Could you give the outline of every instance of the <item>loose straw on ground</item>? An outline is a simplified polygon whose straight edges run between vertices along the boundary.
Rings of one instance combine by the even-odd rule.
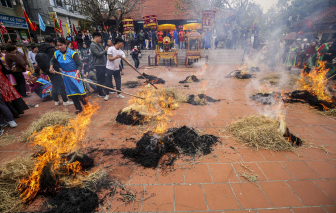
[[[110,88],[103,85],[102,85],[92,82],[87,81],[83,79],[74,77],[69,75],[64,74],[60,72],[54,71],[55,73],[68,77],[78,80],[80,80],[87,83],[102,87],[113,91],[123,93],[123,94],[131,96],[136,98],[143,99],[145,99],[125,92]]]
[[[150,82],[150,80],[144,77],[142,73],[141,73],[132,65],[126,60],[123,58],[122,58],[124,62],[125,60],[125,64],[126,63],[134,70],[145,79],[147,79],[148,83],[152,85],[155,89],[158,89],[154,84]]]

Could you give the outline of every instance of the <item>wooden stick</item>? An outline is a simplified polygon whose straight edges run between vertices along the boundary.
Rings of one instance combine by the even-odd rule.
[[[147,79],[147,82],[152,85],[155,89],[158,89],[154,84],[150,82],[150,80],[144,77],[142,73],[141,73],[132,65],[126,60],[123,58],[121,59],[126,62],[132,69],[133,67],[133,71],[134,70],[145,79]]]
[[[128,93],[117,90],[107,87],[103,85],[98,84],[93,82],[90,82],[80,78],[81,79],[78,79],[72,76],[64,74],[60,72],[54,71],[55,73],[65,76],[78,80],[80,80],[84,82],[88,82],[87,83],[102,87],[113,91],[123,93],[123,94],[131,96],[137,98],[145,100],[144,99],[144,98],[139,97]]]
[[[334,77],[335,75],[336,77],[336,74],[334,74],[334,75],[328,78],[327,80],[328,80]]]

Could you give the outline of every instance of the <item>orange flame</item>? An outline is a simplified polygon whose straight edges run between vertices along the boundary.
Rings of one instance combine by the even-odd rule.
[[[68,169],[68,174],[70,170],[75,174],[80,173],[82,168],[79,162],[74,162],[67,165],[66,159],[62,157],[62,155],[73,152],[81,147],[82,144],[80,143],[84,136],[87,128],[90,123],[92,116],[98,108],[89,104],[85,107],[84,111],[75,118],[70,120],[68,126],[62,126],[58,125],[54,126],[46,127],[39,132],[34,132],[30,138],[33,138],[33,146],[37,145],[45,147],[45,153],[37,157],[37,162],[31,175],[27,178],[21,180],[18,189],[21,193],[22,202],[30,203],[40,190],[40,181],[43,170],[46,166],[52,164],[52,171],[58,173],[65,168]]]
[[[299,88],[307,91],[316,96],[319,100],[323,101],[332,102],[332,99],[329,93],[326,88],[328,79],[327,80],[326,75],[328,72],[330,70],[325,68],[325,62],[319,62],[319,66],[315,70],[311,70],[311,73],[301,72],[301,77],[297,83],[297,84]]]

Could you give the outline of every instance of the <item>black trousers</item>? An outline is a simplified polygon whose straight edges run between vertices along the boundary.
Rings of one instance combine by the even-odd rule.
[[[137,57],[132,57],[133,61],[134,59],[135,67],[138,68],[140,64],[139,58]]]
[[[73,100],[74,104],[75,107],[77,111],[82,111],[83,109],[81,105],[81,102],[84,106],[87,105],[88,102],[87,101],[86,95],[74,95],[69,97]]]
[[[95,66],[96,71],[97,83],[103,85],[105,85],[106,79],[106,70],[107,70],[105,66],[105,65],[103,66]],[[97,86],[97,90],[99,95],[101,96],[105,96],[104,91],[103,93],[103,88],[99,86]],[[108,90],[104,90],[107,91],[107,95],[108,94]]]
[[[7,122],[15,120],[14,119],[14,117],[12,113],[1,96],[0,94],[0,122],[1,124],[5,122],[3,121],[7,121]]]
[[[13,75],[15,79],[17,84],[15,85],[17,86],[15,86],[18,93],[23,97],[27,96],[26,93],[26,88],[24,74],[23,76],[22,72],[14,72]]]
[[[59,99],[58,95],[60,94],[62,98],[63,102],[67,102],[68,100],[67,94],[65,88],[64,82],[62,76],[58,74],[50,74],[48,75],[51,81],[52,85],[52,93],[53,99],[55,102],[59,101]]]
[[[114,88],[112,80],[112,76],[113,76],[116,84],[116,89],[120,91],[121,89],[121,79],[120,70],[112,70],[106,69],[106,86],[114,89]],[[120,92],[117,93],[120,94]]]

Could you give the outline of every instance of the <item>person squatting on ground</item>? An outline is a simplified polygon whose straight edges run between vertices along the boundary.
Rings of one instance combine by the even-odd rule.
[[[79,57],[78,53],[66,47],[66,40],[62,37],[57,38],[57,39],[57,46],[58,48],[50,62],[50,73],[55,74],[54,64],[58,63],[61,69],[63,74],[69,75],[76,78],[76,79],[65,76],[63,78],[66,90],[68,96],[72,98],[76,109],[76,114],[77,114],[83,111],[80,101],[83,105],[87,105],[86,95],[85,88],[83,81],[81,81],[82,78],[81,73],[82,67],[82,63]]]
[[[52,99],[52,85],[50,82],[43,79],[40,76],[36,71],[34,74],[33,72],[30,76],[31,79],[33,84],[30,84],[31,88],[32,87],[31,91],[36,93],[39,97],[45,99],[42,101],[48,101],[46,100]]]
[[[106,81],[107,79],[106,85],[107,87],[114,88],[112,81],[112,77],[113,75],[116,85],[116,89],[120,91],[121,89],[121,70],[119,66],[122,59],[122,58],[126,60],[127,61],[126,57],[122,49],[124,41],[122,39],[118,38],[115,41],[115,45],[114,47],[110,47],[107,52],[108,56],[108,60],[106,64],[106,74],[107,72]],[[119,91],[117,97],[120,98],[124,98],[124,96],[120,94],[120,92]],[[107,96],[104,100],[108,100],[109,96]]]
[[[108,46],[104,49],[99,43],[101,42],[102,38],[101,34],[97,32],[96,32],[94,33],[93,34],[93,41],[90,48],[91,53],[93,58],[92,62],[96,70],[97,82],[97,83],[101,85],[105,85],[106,77],[106,57],[107,51],[109,47]],[[103,88],[98,86],[97,89],[98,93],[98,97],[104,97],[108,96],[108,94],[109,90],[103,90]]]
[[[49,72],[50,66],[50,60],[54,57],[54,53],[56,52],[54,40],[50,37],[46,37],[45,42],[47,43],[41,44],[39,51],[36,56],[36,60],[44,74],[48,75],[52,85],[53,86],[52,95],[54,101],[56,106],[60,105],[62,103],[59,99],[58,95],[60,94],[62,98],[63,102],[63,104],[65,106],[73,104],[73,102],[68,100],[63,79],[61,75],[57,74],[54,74]],[[59,71],[60,67],[58,63],[55,63],[53,67],[54,67],[54,70]]]
[[[135,64],[135,68],[138,69],[140,64],[139,57],[139,53],[141,53],[141,51],[136,47],[138,46],[135,46],[131,53],[132,59],[133,59]]]

